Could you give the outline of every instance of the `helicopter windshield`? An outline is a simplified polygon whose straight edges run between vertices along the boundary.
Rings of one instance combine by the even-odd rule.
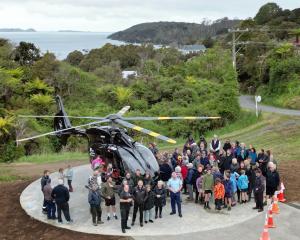
[[[142,174],[145,174],[146,170],[147,171],[153,176],[154,176],[155,172],[158,172],[159,168],[157,161],[152,152],[147,148],[143,145],[137,142],[133,145],[136,147],[132,148],[122,147],[118,148],[120,156],[122,157],[123,161],[127,166],[127,167],[133,171],[137,170],[135,169],[140,169]]]

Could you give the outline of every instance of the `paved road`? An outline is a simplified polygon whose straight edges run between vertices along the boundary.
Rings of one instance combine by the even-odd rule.
[[[264,105],[259,103],[258,107],[259,111],[265,112],[269,112],[287,115],[294,116],[300,116],[300,110],[294,110],[281,108],[270,106]],[[243,108],[255,110],[255,105],[254,96],[244,95],[243,95],[239,97],[240,106]]]

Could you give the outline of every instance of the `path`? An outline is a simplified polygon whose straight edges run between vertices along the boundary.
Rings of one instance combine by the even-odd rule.
[[[287,115],[294,116],[300,116],[300,110],[293,110],[289,109],[281,108],[270,106],[264,105],[260,103],[259,102],[258,107],[259,111],[265,112],[269,112]],[[239,97],[240,106],[243,108],[255,110],[255,105],[254,96],[244,95],[243,95]]]

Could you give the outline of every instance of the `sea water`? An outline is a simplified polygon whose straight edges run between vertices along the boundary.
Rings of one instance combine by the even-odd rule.
[[[120,45],[125,43],[119,41],[111,40],[106,37],[112,33],[108,33],[98,32],[100,33],[92,32],[0,32],[0,38],[4,38],[8,39],[13,43],[17,45],[19,42],[23,41],[32,43],[40,49],[42,53],[51,52],[55,54],[57,58],[61,60],[66,58],[69,53],[75,50],[86,52],[90,50],[95,48],[99,48],[105,45],[106,43],[110,43],[116,45]]]

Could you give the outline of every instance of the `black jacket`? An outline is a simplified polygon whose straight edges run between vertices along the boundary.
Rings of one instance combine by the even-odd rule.
[[[55,201],[58,204],[62,204],[68,202],[70,197],[68,189],[63,185],[59,185],[55,187],[52,192],[51,196]]]
[[[230,170],[230,169],[232,162],[233,156],[232,154],[228,156],[227,155],[222,157],[220,160],[220,162],[219,166],[222,171],[226,170]]]
[[[155,195],[153,191],[149,191],[151,192],[146,192],[146,196],[144,204],[144,210],[149,210],[153,208],[154,207],[155,199]]]
[[[42,176],[41,181],[41,190],[43,191],[44,186],[46,185],[49,178],[49,176]]]
[[[254,192],[257,193],[263,193],[265,189],[264,180],[265,180],[263,176],[262,175],[258,177],[256,176],[254,188]]]
[[[133,198],[136,204],[140,205],[144,204],[146,197],[146,192],[144,187],[140,188],[138,186],[134,188],[133,193]]]
[[[271,172],[269,169],[266,174],[266,187],[268,188],[277,189],[280,183],[280,179],[279,175],[277,171]]]
[[[172,173],[172,169],[169,164],[165,163],[161,165],[160,168],[160,177],[162,181],[167,182],[171,177]]]
[[[166,192],[165,188],[162,188],[160,189],[156,186],[153,192],[154,192],[155,195],[155,200],[154,205],[160,207],[165,206],[166,204]],[[156,197],[158,195],[160,195],[160,197]]]

